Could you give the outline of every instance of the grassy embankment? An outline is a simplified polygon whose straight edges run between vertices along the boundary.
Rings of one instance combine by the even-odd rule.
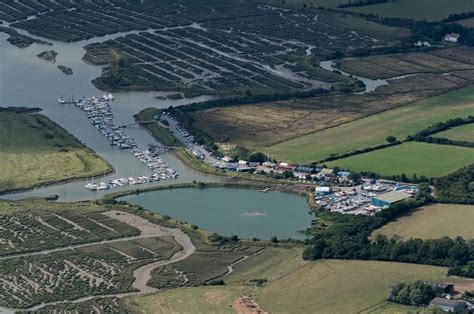
[[[410,238],[435,239],[447,236],[453,238],[460,236],[466,239],[470,239],[474,238],[474,230],[472,227],[472,221],[474,221],[474,206],[470,205],[444,204],[434,204],[425,206],[395,220],[375,231],[372,235],[382,234],[389,237],[397,235],[406,240]]]
[[[413,176],[415,173],[417,176],[436,177],[446,175],[464,166],[474,163],[474,149],[472,148],[411,142],[367,153],[336,160],[325,164],[330,167],[337,166],[359,172],[364,171],[370,171],[385,176],[394,176],[404,173],[408,176]]]
[[[262,149],[267,154],[279,160],[285,160],[303,163],[307,163],[325,158],[332,154],[344,152],[384,143],[387,136],[391,135],[401,139],[433,124],[441,121],[445,121],[451,118],[462,117],[474,114],[474,87],[470,86],[462,89],[381,113],[357,120],[281,143]]]
[[[375,310],[379,313],[422,311],[421,308],[403,306],[392,304],[386,301],[390,285],[403,281],[412,281],[416,279],[435,280],[446,280],[446,269],[441,267],[372,261],[321,260],[314,262],[306,262],[301,259],[301,249],[274,249],[266,249],[263,253],[236,265],[236,272],[225,279],[226,285],[217,287],[198,287],[181,288],[152,295],[128,298],[123,301],[126,307],[133,312],[148,313],[210,313],[235,313],[233,306],[236,299],[243,295],[250,295],[262,310],[274,313],[290,313],[307,312],[309,308],[318,313],[345,313],[370,312]],[[266,279],[269,281],[262,287],[258,287],[250,282],[251,279]]]
[[[471,0],[437,0],[435,6],[432,0],[400,0],[398,1],[389,1],[386,3],[359,7],[355,7],[344,9],[354,12],[368,14],[374,14],[385,17],[393,17],[408,18],[416,20],[421,20],[434,21],[441,20],[447,17],[451,14],[467,12],[472,11],[473,5]],[[329,4],[330,6],[334,7],[338,5]],[[330,1],[332,3],[340,1]],[[346,1],[343,3],[347,3],[350,1]]]
[[[67,180],[76,179],[113,172],[112,167],[108,163],[82,144],[65,130],[41,114],[23,114],[11,112],[0,112],[0,161],[0,193],[8,191],[26,189]]]

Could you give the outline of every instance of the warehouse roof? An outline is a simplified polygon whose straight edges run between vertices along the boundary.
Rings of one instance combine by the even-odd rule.
[[[393,191],[389,192],[378,195],[375,197],[374,198],[379,200],[384,201],[391,204],[411,197],[412,195],[409,194],[402,191]]]
[[[465,305],[465,302],[461,300],[454,300],[443,298],[437,297],[432,300],[431,299],[430,305],[446,306],[450,306]]]

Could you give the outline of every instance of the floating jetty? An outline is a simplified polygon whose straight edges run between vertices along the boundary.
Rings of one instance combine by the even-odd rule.
[[[111,145],[126,150],[130,149],[133,155],[145,165],[150,170],[149,174],[136,177],[118,178],[105,182],[91,182],[84,186],[90,190],[99,191],[128,186],[148,183],[163,180],[175,179],[179,176],[176,171],[168,166],[159,156],[159,150],[153,149],[155,145],[149,145],[151,148],[144,150],[138,149],[135,140],[124,133],[121,127],[115,125],[111,106],[110,102],[114,99],[112,93],[99,98],[95,97],[87,98],[83,97],[78,100],[66,100],[60,96],[57,101],[62,104],[73,104],[86,113],[90,123],[96,127],[99,132],[109,140]]]

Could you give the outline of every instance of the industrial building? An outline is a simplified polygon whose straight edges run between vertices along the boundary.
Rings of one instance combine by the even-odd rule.
[[[454,312],[462,310],[466,307],[466,302],[461,300],[454,300],[443,298],[442,298],[436,297],[438,298],[434,298],[430,303],[430,306],[436,307],[446,312]]]
[[[409,194],[402,191],[392,191],[385,193],[372,197],[371,203],[373,206],[382,207],[389,206],[405,199],[412,197],[413,196]]]

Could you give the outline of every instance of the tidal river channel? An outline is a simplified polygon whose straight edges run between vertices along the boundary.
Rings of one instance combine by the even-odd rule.
[[[110,178],[120,177],[139,176],[147,173],[146,167],[127,150],[121,150],[110,145],[107,139],[103,136],[89,123],[86,115],[78,108],[73,105],[58,104],[57,99],[60,95],[65,98],[87,96],[102,96],[104,92],[96,89],[90,82],[96,77],[100,75],[101,68],[84,63],[81,59],[85,51],[81,48],[94,40],[71,43],[65,43],[53,42],[53,46],[47,46],[34,44],[25,49],[20,49],[6,42],[8,35],[0,33],[0,106],[15,106],[38,107],[42,109],[42,113],[66,129],[111,164],[117,172],[99,179],[107,182]],[[198,101],[203,101],[210,98],[205,96],[190,99],[170,100],[157,100],[158,93],[132,92],[134,93],[114,93],[115,100],[111,103],[116,125],[121,125],[135,122],[132,116],[147,107],[167,108],[171,105],[176,106]],[[19,199],[31,196],[38,196],[59,195],[61,201],[72,201],[99,198],[108,192],[101,192],[89,191],[83,187],[89,180],[51,186],[30,191],[1,196],[10,199]],[[144,188],[149,186],[176,183],[190,182],[194,180],[206,182],[212,180],[186,168],[174,155],[168,153],[161,156],[165,162],[179,173],[179,179],[156,182],[139,186]],[[157,143],[147,132],[137,126],[125,128],[125,133],[135,139],[139,148],[146,148],[148,144]],[[46,50],[54,50],[58,52],[55,65],[40,59],[35,55]],[[64,65],[72,68],[75,73],[70,76],[66,76],[57,69],[56,65]],[[133,190],[137,187],[128,187]],[[100,37],[97,41],[105,39]]]
[[[101,68],[84,63],[81,59],[84,53],[83,46],[95,40],[70,43],[53,42],[53,47],[34,44],[25,49],[20,49],[6,42],[8,36],[0,32],[0,107],[15,106],[38,107],[42,109],[42,113],[66,129],[111,164],[117,172],[99,179],[104,182],[116,177],[138,176],[146,173],[147,168],[128,151],[111,146],[106,138],[99,133],[88,121],[87,117],[77,106],[58,104],[57,98],[101,96],[105,93],[97,89],[89,82],[100,75]],[[292,194],[275,192],[263,193],[247,189],[211,188],[206,190],[188,189],[163,190],[124,197],[123,199],[180,220],[195,224],[210,231],[247,238],[255,237],[266,239],[276,236],[280,239],[285,238],[304,238],[297,231],[309,227],[311,220],[305,198]],[[159,93],[143,92],[114,93],[115,100],[111,103],[116,126],[135,122],[133,115],[147,107],[166,108],[171,105],[176,106],[209,99],[205,96],[191,99],[169,100],[158,100]],[[75,201],[100,198],[111,191],[96,192],[83,188],[90,180],[85,180],[50,186],[29,191],[0,196],[6,199],[16,200],[28,197],[58,195],[60,201]],[[178,172],[179,176],[177,180],[167,180],[141,185],[140,189],[151,186],[197,181],[208,182],[218,180],[200,174],[186,167],[172,153],[166,153],[160,156],[167,164]],[[142,148],[157,142],[141,128],[134,126],[125,129],[125,133],[135,139],[138,147]],[[58,54],[55,65],[40,59],[35,55],[45,50],[55,50]],[[67,77],[57,69],[56,65],[64,65],[72,68],[75,73]],[[103,37],[94,41],[103,41]],[[128,189],[137,189],[134,185]]]

